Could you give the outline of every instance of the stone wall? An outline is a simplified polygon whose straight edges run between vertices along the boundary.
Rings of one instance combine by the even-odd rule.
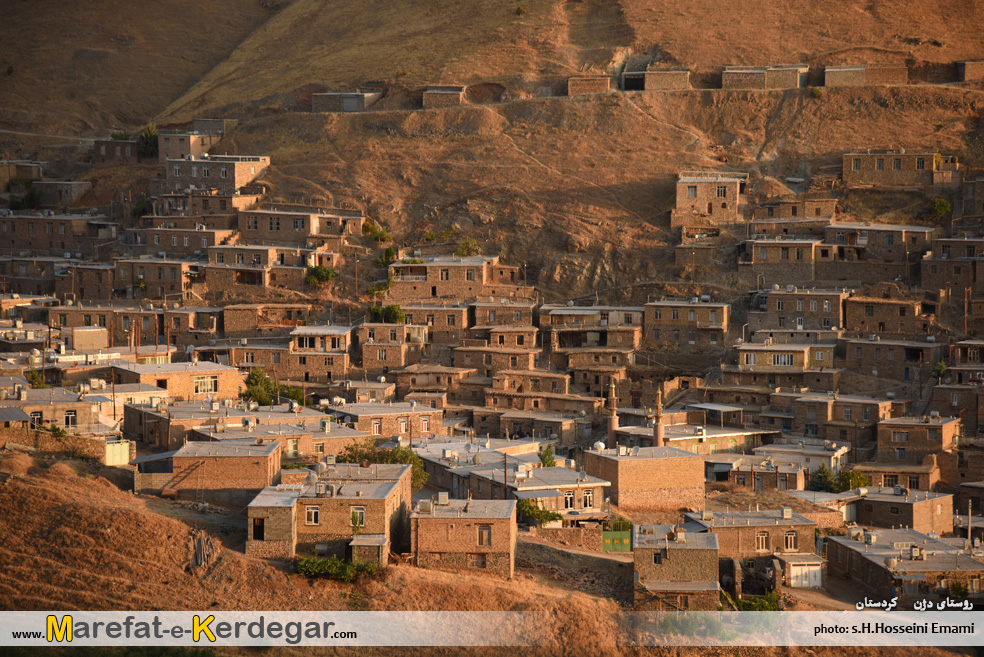
[[[602,531],[600,527],[589,528],[585,527],[571,527],[555,528],[531,527],[529,531],[530,535],[540,537],[550,541],[573,547],[599,552],[603,551]]]
[[[598,77],[573,77],[568,80],[568,96],[584,94],[604,93],[609,91],[611,82],[610,78],[597,76]]]

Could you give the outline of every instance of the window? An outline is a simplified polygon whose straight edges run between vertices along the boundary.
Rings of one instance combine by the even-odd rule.
[[[851,420],[853,415],[853,408],[849,406],[845,406],[843,410],[843,420]]]
[[[43,424],[43,415],[41,411],[35,411],[30,413],[30,425],[32,429],[38,429],[42,428]]]
[[[881,171],[883,171],[885,167],[885,162],[884,158],[877,158],[876,161],[876,170]]]
[[[687,185],[687,198],[697,198],[697,185]]]
[[[769,551],[769,536],[768,532],[756,532],[756,551]]]
[[[381,435],[381,419],[373,419],[371,423],[371,435]]]
[[[304,228],[304,218],[293,218],[293,227],[294,231],[302,231]]]
[[[258,230],[258,217],[249,217],[247,220],[247,228],[250,230]]]
[[[408,418],[399,418],[398,422],[399,426],[399,433],[406,433],[408,429],[407,430],[408,424]]]
[[[913,489],[919,489],[919,476],[908,476],[908,488]]]
[[[892,431],[892,442],[908,442],[909,438],[909,434],[908,431]]]
[[[447,268],[441,268],[440,271],[440,281],[450,281],[450,270]]]
[[[939,440],[939,430],[934,428],[935,429],[929,429],[927,435],[927,440],[934,441]]]
[[[305,506],[306,516],[306,525],[320,525],[320,508],[316,506]]]
[[[475,281],[476,279],[475,274],[475,270],[473,269],[467,269],[466,272],[466,280],[469,281]]]
[[[196,376],[194,379],[194,386],[195,394],[207,394],[217,392],[218,386],[218,375],[211,375],[209,376]]]
[[[900,515],[900,508],[897,506],[890,506],[889,511],[891,515]]]
[[[893,170],[897,170],[895,171],[901,170],[902,166],[902,162],[901,158],[894,158],[893,161]]]
[[[587,509],[593,508],[593,489],[587,489],[583,491],[583,502],[582,507]]]
[[[793,531],[786,531],[784,537],[784,551],[798,551],[798,536],[797,532]]]
[[[857,171],[861,170],[861,158],[853,158],[852,165],[852,170]]]
[[[679,309],[672,309],[671,314],[672,316],[672,320],[676,321],[679,320]]]
[[[773,354],[773,366],[793,366],[793,354]]]
[[[727,198],[727,187],[725,186],[717,186],[716,193],[717,191],[717,198]]]
[[[575,508],[574,490],[569,490],[564,492],[564,510]]]
[[[486,568],[486,554],[468,554],[468,566],[471,568],[478,568],[482,569]]]
[[[354,506],[349,508],[351,512],[350,515],[353,528],[354,527],[365,527],[365,507],[361,506]]]
[[[279,217],[271,217],[269,220],[269,230],[274,231],[272,230],[280,231],[280,221]]]
[[[653,561],[654,565],[660,565],[662,562],[662,553],[656,550],[653,554]]]
[[[895,448],[895,455],[896,459],[901,460],[906,460],[906,448],[902,447]]]
[[[478,530],[477,545],[481,547],[491,547],[492,543],[492,525],[479,525]]]
[[[783,311],[784,309],[784,301],[780,299],[776,301],[776,310],[779,311]]]
[[[825,352],[821,351],[817,351],[815,355],[817,361],[824,361],[825,359]]]
[[[893,487],[898,485],[898,475],[883,475],[883,487]]]
[[[141,323],[142,325],[142,329],[146,331],[147,330],[149,330],[149,318],[147,317],[142,317]]]
[[[921,157],[920,157],[916,159],[916,169],[919,170],[924,170],[925,168],[925,159]]]
[[[885,235],[885,244],[888,246],[892,246],[894,243],[894,235],[890,234],[886,234],[888,235]]]
[[[420,418],[421,431],[426,432],[430,430],[430,418],[426,416]]]
[[[77,412],[74,410],[66,410],[64,418],[64,427],[77,427]]]
[[[789,248],[787,247],[781,247],[780,250],[780,260],[788,260],[789,258]]]

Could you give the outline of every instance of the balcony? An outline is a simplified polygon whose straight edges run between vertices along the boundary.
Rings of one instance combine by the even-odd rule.
[[[391,280],[394,282],[427,282],[427,275],[394,275]]]

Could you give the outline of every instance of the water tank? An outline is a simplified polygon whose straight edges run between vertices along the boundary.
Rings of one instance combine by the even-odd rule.
[[[599,452],[604,450],[605,448],[605,443],[601,441],[598,441],[593,444],[593,450]]]
[[[310,472],[305,479],[305,483],[309,485],[317,484],[318,480],[318,476],[314,472]]]
[[[315,466],[314,470],[317,474],[321,474],[325,472],[327,469],[326,465],[322,462],[318,462]]]

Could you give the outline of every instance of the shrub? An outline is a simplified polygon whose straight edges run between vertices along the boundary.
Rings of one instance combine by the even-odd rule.
[[[41,372],[37,370],[31,370],[24,376],[33,389],[43,389],[48,387]]]
[[[778,593],[775,591],[771,591],[762,598],[747,598],[736,600],[735,603],[739,611],[778,611]]]
[[[545,448],[538,452],[538,457],[543,467],[556,467],[556,462],[554,455],[555,453],[552,445],[545,446]]]
[[[157,158],[159,153],[158,134],[155,124],[149,123],[143,127],[137,137],[137,148],[139,156],[145,158]]]
[[[385,306],[370,306],[367,310],[367,321],[371,323],[378,323],[401,324],[405,323],[405,317],[399,305],[389,305]]]
[[[472,256],[480,253],[480,250],[477,241],[471,238],[467,238],[460,243],[459,244],[455,251],[455,255],[461,257]]]
[[[365,563],[355,564],[354,563],[334,557],[320,558],[315,557],[302,559],[296,564],[297,572],[308,577],[317,577],[331,579],[344,582],[351,582],[363,575],[373,575],[376,571],[376,563]]]
[[[952,582],[949,587],[950,591],[949,590],[950,594],[956,598],[966,598],[968,594],[968,587],[965,583],[959,582]]]
[[[435,233],[433,231],[429,231],[425,234],[424,238],[426,242],[431,242],[435,241],[436,237]]]
[[[871,479],[861,472],[856,470],[848,470],[844,469],[838,474],[837,479],[836,492],[843,492],[853,490],[871,485]]]
[[[427,260],[422,258],[405,258],[400,261],[404,264],[426,264]]]
[[[49,426],[49,430],[54,437],[61,438],[67,437],[68,434],[66,430],[53,423]]]
[[[819,99],[821,98],[823,94],[822,89],[818,88],[819,87],[815,87],[811,89],[811,93],[814,98]]]
[[[520,5],[516,7],[515,13],[517,16],[521,16],[525,14],[526,12],[525,8],[521,5]]]
[[[361,441],[349,445],[336,456],[336,462],[341,463],[361,463],[366,460],[371,463],[394,464],[408,464],[412,465],[411,483],[413,491],[419,491],[426,483],[429,475],[424,471],[423,462],[415,452],[407,447],[397,447],[390,449],[382,449],[376,446],[373,438],[367,438]]]
[[[41,192],[37,187],[29,186],[25,194],[17,199],[11,198],[10,203],[10,210],[37,209],[41,204]]]
[[[124,131],[118,131],[120,132],[115,132],[111,134],[111,139],[116,140],[125,141],[130,140],[132,136],[130,132]]]
[[[930,204],[930,209],[933,217],[940,220],[949,215],[952,211],[952,205],[950,201],[944,198],[933,198]]]
[[[394,247],[390,246],[385,250],[383,255],[376,259],[376,265],[382,268],[386,268],[396,260],[396,251]]]
[[[367,218],[366,222],[363,225],[363,234],[380,243],[393,240],[391,234],[386,231],[384,227]]]
[[[311,286],[315,286],[329,282],[337,278],[338,273],[334,268],[321,265],[308,267],[305,279],[306,283]]]
[[[543,524],[561,519],[561,514],[544,509],[528,499],[517,501],[517,513],[539,526]]]
[[[141,198],[135,203],[133,208],[131,214],[134,219],[138,218],[150,213],[150,205],[145,199]]]

